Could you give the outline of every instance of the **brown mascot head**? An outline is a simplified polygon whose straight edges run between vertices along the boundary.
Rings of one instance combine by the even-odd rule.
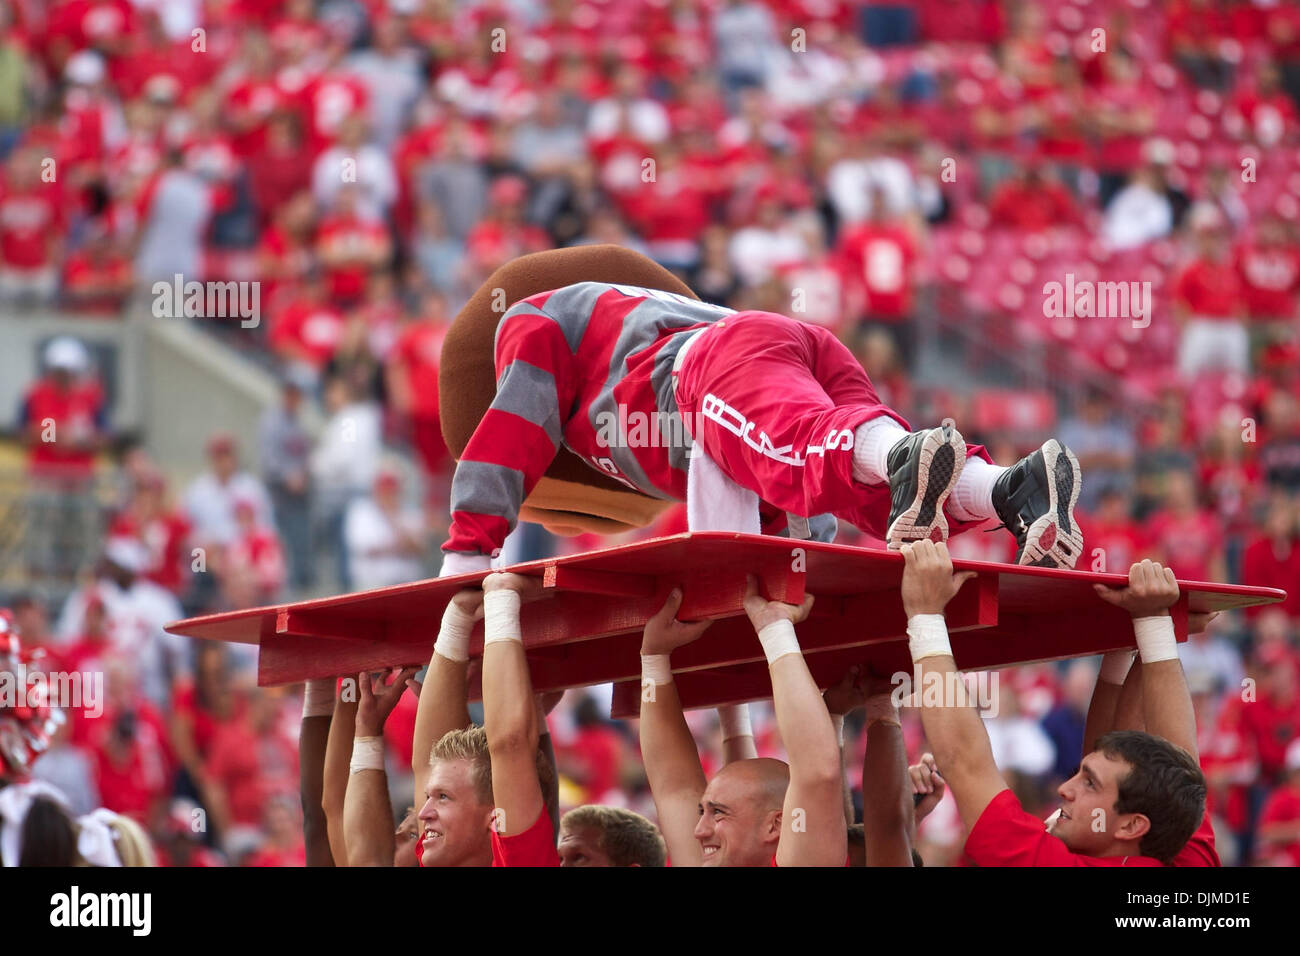
[[[446,336],[442,352],[439,384],[442,432],[449,451],[457,460],[495,397],[496,381],[494,354],[495,330],[507,307],[529,296],[579,282],[590,281],[635,285],[697,298],[688,286],[667,270],[640,254],[616,245],[591,245],[539,252],[513,260],[495,271],[458,314]],[[636,492],[597,471],[563,447],[520,509],[521,520],[539,523],[555,534],[574,535],[586,532],[613,534],[650,525],[671,503]]]

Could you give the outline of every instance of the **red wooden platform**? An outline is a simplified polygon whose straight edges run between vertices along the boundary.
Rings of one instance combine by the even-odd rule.
[[[747,572],[757,574],[767,595],[797,603],[806,589],[818,596],[810,617],[797,631],[813,676],[823,688],[838,679],[851,663],[865,664],[884,674],[911,669],[900,594],[903,557],[886,551],[724,532],[695,532],[514,566],[509,570],[542,578],[554,596],[522,607],[522,622],[533,682],[537,691],[615,682],[613,716],[634,716],[639,706],[641,630],[674,585],[684,589],[680,620],[715,619],[701,639],[673,653],[674,678],[686,708],[768,698],[771,691],[762,649],[741,608]],[[197,617],[173,623],[166,630],[179,635],[260,645],[258,682],[265,686],[428,661],[445,606],[457,591],[480,582],[486,571],[315,600]],[[960,561],[954,566],[977,571],[946,611],[958,666],[970,670],[1081,656],[1134,645],[1129,616],[1095,596],[1093,582],[1122,585],[1127,576]],[[1275,589],[1180,581],[1182,596],[1172,612],[1179,640],[1186,640],[1187,610],[1202,612],[1280,602],[1286,593]],[[471,659],[482,654],[482,622],[470,642]]]

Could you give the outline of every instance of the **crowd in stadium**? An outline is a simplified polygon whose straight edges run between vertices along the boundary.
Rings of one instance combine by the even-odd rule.
[[[1300,866],[1300,8],[1281,3],[1176,0],[1061,2],[773,0],[452,3],[448,0],[0,0],[0,300],[8,310],[55,307],[96,323],[147,310],[152,283],[174,279],[258,281],[264,321],[196,320],[280,377],[282,402],[245,435],[210,434],[206,473],[182,486],[140,447],[113,456],[92,355],[73,335],[51,342],[18,416],[33,482],[45,498],[78,495],[93,474],[111,470],[119,490],[102,539],[85,543],[81,585],[57,608],[35,590],[10,601],[22,643],[65,668],[106,674],[103,715],[75,714],[34,768],[82,814],[102,805],[145,826],[162,860],[177,865],[300,865],[306,860],[299,803],[299,690],[257,688],[248,648],[170,637],[160,626],[185,615],[415,580],[436,572],[452,464],[439,432],[438,361],[449,320],[497,266],[528,252],[588,242],[625,244],[675,271],[707,302],[780,313],[831,328],[859,357],[883,399],[908,414],[938,411],[1008,462],[1053,427],[1081,459],[1086,566],[1115,572],[1149,556],[1187,579],[1286,588],[1286,604],[1221,617],[1179,649],[1198,715],[1199,747],[1224,862]],[[1076,766],[1097,665],[1086,661],[1003,671],[998,715],[986,721],[997,760],[1027,810],[1047,809]],[[604,690],[570,691],[549,715],[561,805],[613,804],[654,816],[635,723],[610,722]],[[1050,357],[1078,402],[1061,408],[1024,388],[937,389],[914,380],[936,314],[1006,353]],[[1048,315],[1042,286],[1069,273],[1081,281],[1151,283],[1153,305],[1146,326],[1129,316]],[[409,804],[417,699],[408,692],[383,726],[393,791]],[[920,825],[918,850],[930,866],[957,860],[962,828],[950,799]],[[1011,561],[1015,544],[1002,534],[954,538],[953,557]],[[687,714],[708,776],[725,759],[715,714]],[[756,753],[784,754],[771,704],[752,705]],[[848,715],[846,764],[861,767],[867,740],[860,713]],[[927,749],[918,715],[904,710],[901,727],[913,765]],[[75,441],[41,442],[41,421],[70,421]],[[532,539],[525,548],[585,549],[600,539]],[[302,421],[308,404],[326,417],[316,437]],[[685,530],[677,511],[646,535]],[[842,527],[841,541],[883,544]]]

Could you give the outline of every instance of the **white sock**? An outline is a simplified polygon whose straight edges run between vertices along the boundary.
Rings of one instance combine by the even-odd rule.
[[[888,483],[889,478],[887,459],[890,449],[908,434],[895,420],[886,416],[879,416],[859,425],[854,432],[852,476],[855,480],[864,484]]]
[[[947,510],[955,518],[965,521],[978,521],[995,517],[992,496],[994,485],[1007,468],[991,464],[980,458],[971,456],[967,459],[953,491],[947,502]]]

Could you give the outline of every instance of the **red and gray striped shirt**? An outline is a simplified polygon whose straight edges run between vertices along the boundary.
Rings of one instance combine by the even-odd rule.
[[[531,296],[511,306],[498,325],[495,342],[496,397],[462,453],[452,484],[450,535],[442,550],[465,556],[495,556],[517,521],[519,509],[563,444],[594,468],[653,498],[684,501],[690,440],[673,396],[672,365],[688,334],[732,314],[732,310],[658,290],[585,281]]]

